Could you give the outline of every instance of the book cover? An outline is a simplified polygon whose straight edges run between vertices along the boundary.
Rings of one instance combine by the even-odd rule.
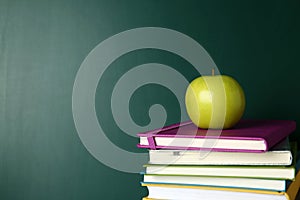
[[[299,193],[300,183],[300,172],[298,172],[294,181],[292,182],[291,183],[288,188],[287,191],[287,193],[290,198],[290,200],[294,200],[296,198],[298,191]]]
[[[261,152],[266,151],[285,138],[296,129],[296,125],[295,121],[289,120],[241,120],[234,128],[222,130],[209,129],[209,130],[197,128],[191,121],[176,124],[143,133],[138,133],[138,137],[140,138],[139,148],[160,149],[179,149],[200,150],[225,151],[254,152]]]

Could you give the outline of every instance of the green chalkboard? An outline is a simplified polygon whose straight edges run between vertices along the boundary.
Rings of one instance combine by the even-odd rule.
[[[72,109],[72,92],[77,72],[86,57],[100,42],[120,32],[141,27],[162,27],[178,31],[189,36],[203,46],[213,59],[221,73],[230,75],[236,78],[244,89],[247,103],[244,118],[262,118],[300,120],[300,86],[298,82],[300,73],[299,63],[300,29],[300,2],[296,0],[286,1],[200,1],[196,0],[186,1],[130,0],[126,1],[106,0],[25,0],[0,0],[0,199],[9,200],[68,199],[72,200],[121,199],[140,199],[147,194],[147,190],[139,185],[143,177],[137,173],[129,173],[116,170],[100,162],[92,156],[81,142],[74,123]],[[113,144],[127,151],[138,153],[146,152],[136,148],[138,139],[123,132],[114,121],[110,106],[110,99],[114,85],[128,70],[145,63],[160,63],[173,67],[189,81],[200,75],[187,61],[171,53],[161,50],[148,49],[134,51],[122,56],[113,62],[103,75],[97,87],[95,98],[97,116],[107,135]],[[152,104],[162,104],[167,112],[166,124],[178,122],[181,116],[178,102],[169,89],[154,83],[139,88],[133,95],[129,103],[130,114],[135,123],[143,126],[149,123],[148,111]],[[300,141],[299,133],[295,132],[291,137]]]

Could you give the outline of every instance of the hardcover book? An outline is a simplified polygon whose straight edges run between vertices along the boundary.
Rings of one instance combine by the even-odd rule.
[[[238,188],[220,187],[198,186],[185,185],[171,184],[158,184],[142,183],[142,186],[147,186],[149,193],[148,197],[146,197],[142,200],[157,200],[161,199],[184,200],[188,199],[191,200],[198,200],[200,197],[206,200],[214,200],[218,199],[227,200],[271,200],[295,200],[300,186],[300,172],[298,172],[296,178],[288,187],[287,191],[285,192],[269,191],[265,190],[243,189]]]
[[[149,150],[149,164],[168,165],[170,166],[170,168],[174,165],[196,166],[197,165],[213,165],[232,166],[237,165],[242,166],[246,165],[250,166],[287,166],[292,164],[293,158],[292,152],[291,148],[289,144],[288,138],[286,138],[277,144],[272,148],[268,151],[264,152],[228,152],[212,151],[208,152],[195,150]],[[286,168],[281,170],[286,172],[289,171],[288,174],[292,173],[291,170]],[[189,171],[187,167],[185,171]],[[223,171],[227,169],[224,167]],[[292,148],[295,149],[295,147]],[[175,170],[175,168],[172,169]]]
[[[190,165],[167,165],[169,166],[161,165],[154,165],[148,164],[150,165],[145,165],[147,174],[168,175],[175,175],[177,174],[191,176],[208,176],[231,177],[257,178],[276,179],[293,180],[295,177],[295,170],[294,166],[206,166],[208,165],[202,166],[198,165],[194,166]]]
[[[277,179],[261,179],[251,178],[229,177],[205,176],[198,176],[176,175],[166,175],[148,174],[144,174],[144,178],[143,182],[146,184],[156,183],[157,184],[174,184],[183,185],[200,186],[223,187],[235,188],[246,189],[254,189],[274,191],[286,191],[286,181]]]
[[[191,121],[180,123],[154,130],[138,134],[140,141],[138,145],[139,148],[159,149],[179,149],[219,151],[257,152],[262,152],[267,151],[290,134],[296,129],[296,125],[295,121],[289,120],[241,120],[234,128],[222,130],[210,129],[201,129],[195,126]]]

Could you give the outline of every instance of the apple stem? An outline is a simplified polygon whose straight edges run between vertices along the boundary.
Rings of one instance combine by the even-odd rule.
[[[212,68],[212,76],[216,75],[215,74],[215,70],[216,69]]]

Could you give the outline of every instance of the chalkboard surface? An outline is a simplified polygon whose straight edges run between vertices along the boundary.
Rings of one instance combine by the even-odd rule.
[[[300,118],[300,86],[298,82],[300,73],[299,63],[300,23],[299,1],[183,1],[131,0],[127,1],[105,0],[47,0],[43,1],[33,0],[0,0],[0,199],[11,200],[27,199],[33,200],[44,199],[80,200],[113,199],[140,199],[147,194],[146,189],[140,186],[141,176],[137,173],[127,173],[113,169],[101,163],[90,154],[82,143],[77,133],[72,114],[72,94],[75,77],[82,63],[91,50],[102,41],[120,32],[140,27],[162,27],[178,31],[187,35],[202,45],[214,60],[221,73],[235,77],[244,89],[247,103],[244,118],[294,119],[298,122]],[[112,87],[123,74],[137,65],[148,63],[161,63],[172,67],[181,73],[189,82],[199,75],[186,60],[168,52],[152,49],[131,51],[113,62],[100,80],[95,97],[97,116],[107,133],[107,137],[117,146],[128,151],[138,153],[145,152],[136,148],[137,138],[128,135],[118,128],[111,113],[109,97],[112,93]],[[149,123],[148,109],[152,104],[160,104],[165,107],[167,114],[166,125],[180,121],[180,111],[178,102],[172,93],[162,86],[151,84],[139,88],[132,96],[129,107],[131,116],[135,123],[142,125]],[[295,132],[291,137],[299,140],[299,133]]]

